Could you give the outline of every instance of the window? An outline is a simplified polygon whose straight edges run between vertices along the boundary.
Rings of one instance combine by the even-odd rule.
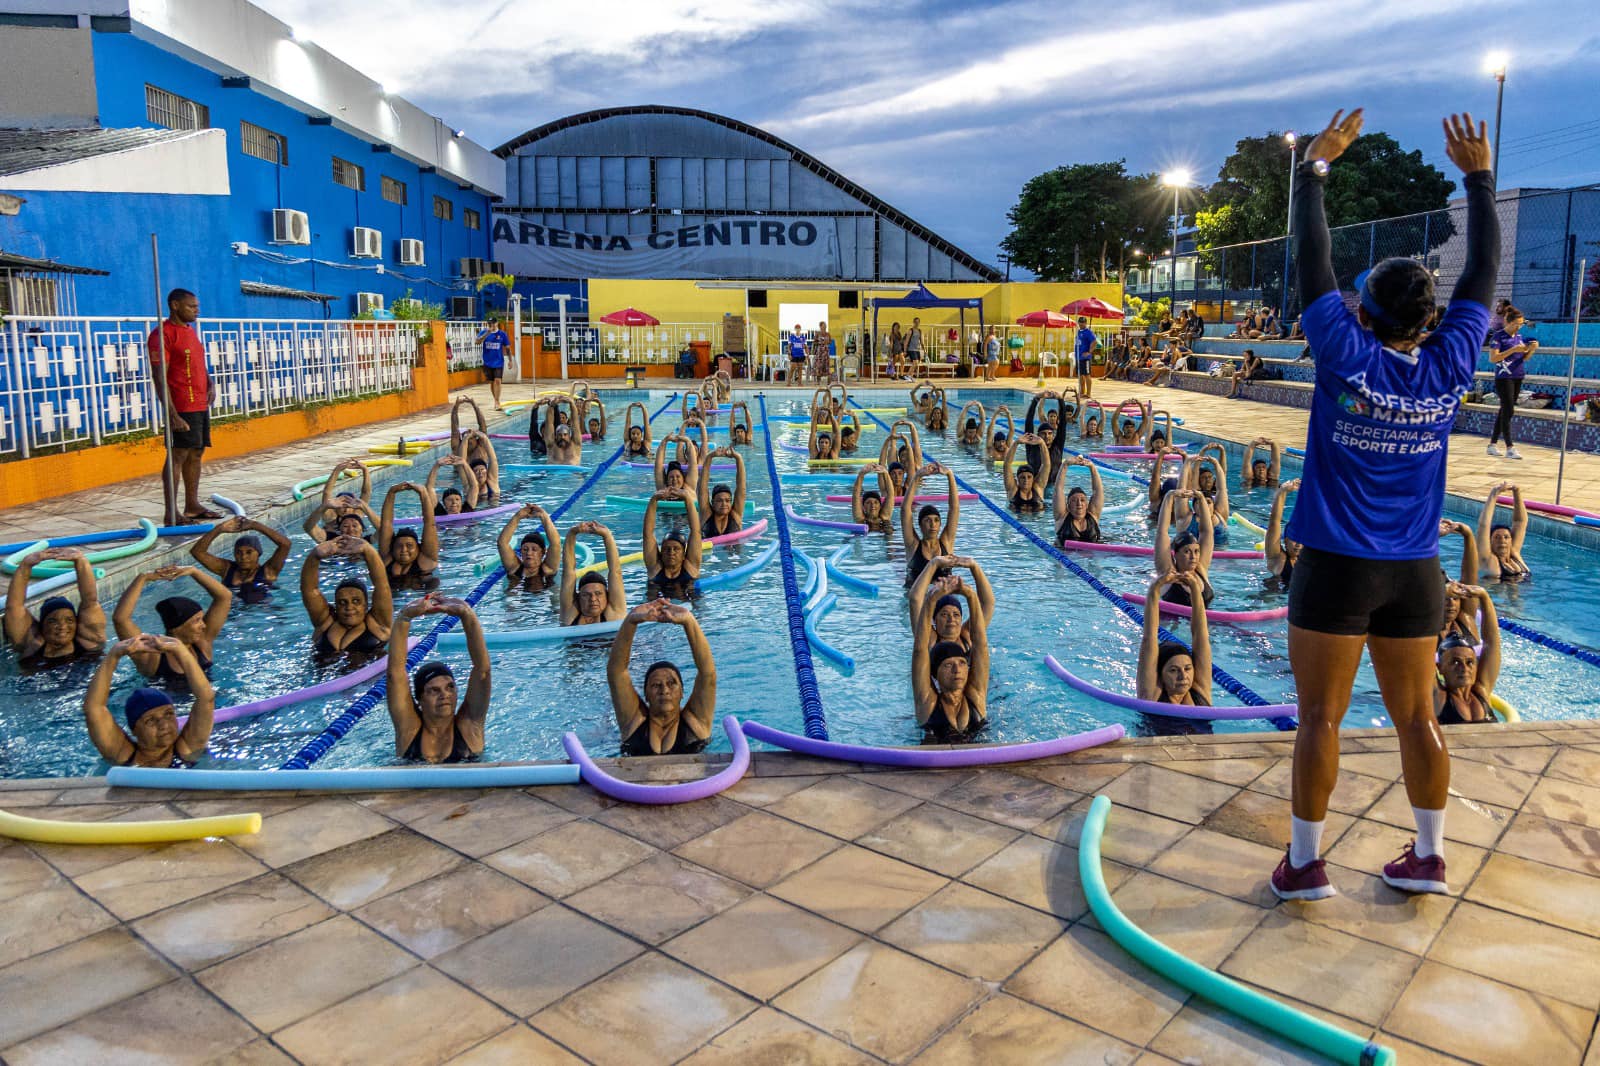
[[[337,184],[359,191],[365,191],[364,169],[358,165],[337,157],[332,157],[332,169],[333,181]]]
[[[205,106],[171,92],[146,84],[145,88],[147,115],[147,120],[165,128],[176,130],[191,130],[209,128],[209,109]]]
[[[55,316],[60,314],[59,288],[56,280],[31,274],[20,273],[0,277],[0,313],[22,317],[45,316]]]
[[[446,198],[435,195],[433,199],[433,214],[436,218],[447,221],[453,219],[453,203]]]
[[[384,176],[381,180],[381,196],[386,201],[401,205],[407,204],[407,188],[406,184],[390,177]]]
[[[463,215],[464,227],[470,230],[481,230],[481,215],[477,210],[470,208],[465,208]]]
[[[285,137],[249,122],[241,121],[241,147],[245,154],[282,166],[287,166],[287,143]]]

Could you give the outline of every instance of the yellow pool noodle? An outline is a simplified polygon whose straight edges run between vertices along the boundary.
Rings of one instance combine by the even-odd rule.
[[[256,833],[260,831],[262,819],[259,813],[151,821],[123,822],[85,822],[37,819],[0,811],[0,836],[31,842],[68,844],[105,844],[160,843]]]

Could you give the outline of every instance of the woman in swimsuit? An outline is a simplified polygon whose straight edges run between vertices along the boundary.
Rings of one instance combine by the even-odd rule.
[[[1031,433],[1024,433],[1013,438],[1008,447],[1002,466],[1005,489],[1011,508],[1020,513],[1039,513],[1046,509],[1046,486],[1051,468],[1050,452],[1041,436]],[[1025,464],[1013,468],[1012,460],[1018,447],[1023,444],[1038,446],[1044,465],[1042,471]]]
[[[625,415],[624,442],[624,459],[649,458],[651,454],[650,427],[648,412],[644,404],[636,402],[628,404]],[[634,417],[635,408],[641,416],[639,422],[635,424]]]
[[[901,504],[901,533],[907,556],[905,587],[911,587],[926,566],[936,557],[954,554],[960,507],[958,489],[954,472],[935,463],[928,463],[921,467],[908,481]],[[930,504],[916,510],[915,500],[924,476],[941,472],[947,477],[949,518],[947,525],[942,522],[939,509]]]
[[[697,490],[699,467],[698,450],[690,439],[680,433],[664,437],[657,448],[655,459],[655,481],[657,490],[672,489],[695,494]],[[666,461],[666,454],[668,447],[677,443],[680,460]]]
[[[589,436],[590,443],[600,442],[604,440],[608,424],[607,413],[601,400],[595,396],[580,401],[580,420]]]
[[[258,602],[263,599],[279,576],[291,550],[291,542],[284,534],[262,523],[240,517],[233,517],[215,525],[191,547],[190,554],[200,566],[219,576],[223,584],[233,592],[241,594],[245,602]],[[232,544],[232,560],[225,560],[211,553],[210,549],[217,536],[224,534],[242,534]],[[276,550],[265,564],[261,563],[262,535],[273,542]]]
[[[308,554],[301,573],[301,597],[314,628],[313,644],[320,656],[331,657],[344,653],[359,659],[373,658],[384,650],[390,635],[390,622],[393,611],[392,596],[383,560],[376,547],[363,541],[342,537],[319,545]],[[359,557],[365,561],[372,584],[371,595],[360,580],[348,579],[340,582],[331,606],[319,587],[322,560],[335,556],[352,558]]]
[[[1531,577],[1531,570],[1523,559],[1522,552],[1528,526],[1528,514],[1520,485],[1502,481],[1492,488],[1480,514],[1477,532],[1479,575],[1483,580],[1497,580],[1508,583],[1519,582]],[[1496,504],[1503,490],[1510,490],[1513,500],[1511,526],[1493,524]]]
[[[892,460],[897,461],[909,468],[920,467],[924,461],[920,438],[920,430],[911,420],[897,419],[891,427],[890,439],[886,441],[880,452],[880,461],[888,463]],[[898,446],[893,442],[900,441]]]
[[[472,762],[481,756],[485,745],[485,723],[491,695],[490,659],[481,624],[471,606],[460,599],[429,593],[394,614],[388,648],[386,702],[394,729],[394,751],[400,759],[435,764]],[[422,663],[408,679],[406,666],[411,620],[427,614],[443,614],[458,618],[467,644],[472,668],[464,696],[459,703],[456,679],[449,666],[438,660]]]
[[[471,456],[484,457],[484,453],[494,451],[487,435],[488,427],[484,414],[473,399],[469,396],[463,395],[456,400],[451,409],[450,452],[454,454],[466,453]],[[469,407],[476,423],[475,431],[470,425],[465,433],[460,427],[460,412],[463,406]],[[474,432],[483,435],[481,440],[470,439]]]
[[[968,623],[962,614],[961,601],[975,593],[978,607],[987,623],[993,620],[996,602],[992,587],[981,567],[970,557],[942,556],[934,560],[935,565],[926,567],[908,593],[909,616],[913,624],[921,617],[925,600],[931,596],[936,602],[931,621],[933,631],[932,642],[953,641],[969,651],[971,643]],[[958,568],[966,568],[973,578],[970,590],[953,571]]]
[[[1207,445],[1205,449],[1218,448],[1216,454],[1204,450],[1197,456],[1185,461],[1182,471],[1182,483],[1184,487],[1194,489],[1210,503],[1212,509],[1215,547],[1227,547],[1229,538],[1227,526],[1230,506],[1226,484],[1226,460],[1219,445]],[[1198,517],[1191,506],[1181,505],[1175,508],[1174,518],[1180,524],[1187,522],[1188,531],[1199,536]]]
[[[705,516],[702,528],[703,539],[739,531],[743,528],[742,520],[745,508],[747,483],[743,457],[730,446],[714,449],[707,454],[707,463],[718,456],[732,459],[736,467],[735,485],[718,484],[710,488],[707,496],[708,477],[701,480],[701,509]]]
[[[97,585],[92,566],[83,550],[63,547],[42,549],[27,555],[19,563],[11,579],[5,609],[4,628],[7,641],[16,649],[19,665],[29,670],[54,667],[76,661],[80,656],[99,653],[105,641],[106,618],[98,599]],[[81,607],[75,610],[67,597],[56,595],[44,600],[36,618],[26,607],[27,591],[35,564],[49,559],[72,560]]]
[[[857,452],[861,438],[861,431],[859,418],[854,411],[845,411],[840,416],[839,428],[840,432],[840,450],[842,454],[852,455]]]
[[[729,433],[730,441],[733,446],[748,446],[752,444],[752,433],[753,421],[747,404],[742,401],[732,405],[729,417]]]
[[[171,581],[191,576],[212,598],[209,607],[203,609],[195,600],[182,596],[169,596],[157,602],[155,608],[162,622],[165,633],[189,647],[202,670],[208,674],[213,662],[215,642],[228,617],[233,593],[213,575],[194,566],[168,566],[138,575],[123,594],[113,614],[113,623],[119,639],[128,640],[140,635],[141,629],[133,619],[133,613],[148,581]],[[135,650],[131,655],[140,673],[161,685],[181,690],[186,684],[186,674],[180,661],[146,650]]]
[[[1103,511],[1104,493],[1102,480],[1095,465],[1085,458],[1075,456],[1064,460],[1064,467],[1082,467],[1089,472],[1092,488],[1088,494],[1080,487],[1067,488],[1064,473],[1056,482],[1053,498],[1053,515],[1056,526],[1056,547],[1063,547],[1070,543],[1104,543],[1099,520]]]
[[[648,575],[647,589],[650,598],[688,599],[695,595],[694,585],[701,569],[703,536],[698,510],[693,497],[668,488],[653,494],[646,509],[643,526],[643,553]],[[658,506],[664,500],[676,500],[683,504],[687,513],[687,541],[682,533],[671,532],[659,543],[654,539]]]
[[[928,379],[914,385],[910,390],[911,404],[912,410],[926,420],[929,414],[933,410],[938,390]]]
[[[499,557],[509,583],[531,592],[539,592],[550,588],[558,570],[558,562],[562,556],[562,547],[559,535],[548,513],[538,503],[523,504],[512,516],[500,533],[497,543]],[[531,532],[523,536],[514,552],[510,543],[519,524],[530,518],[539,520],[544,533]]]
[[[1482,642],[1473,603],[1464,602],[1450,591],[1457,586],[1441,565],[1441,571],[1446,587],[1439,639],[1443,640],[1453,635],[1464,636],[1475,646]],[[1459,586],[1471,586],[1477,581],[1479,561],[1476,539],[1471,527],[1464,523],[1449,519],[1441,519],[1439,526],[1440,539],[1453,535],[1461,535],[1463,542],[1459,578]]]
[[[1259,437],[1252,441],[1245,451],[1242,467],[1243,487],[1249,489],[1260,487],[1275,487],[1279,485],[1283,450],[1281,445],[1271,438]],[[1255,457],[1257,447],[1266,447],[1270,453],[1270,460]]]
[[[612,644],[606,671],[615,717],[622,741],[620,755],[627,757],[699,753],[708,745],[714,725],[717,678],[711,647],[690,609],[659,598],[636,607],[626,616]],[[635,690],[630,673],[632,649],[636,627],[644,622],[682,626],[697,671],[693,689],[685,702],[681,670],[669,660],[656,661],[645,669],[643,691]]]
[[[894,505],[885,501],[894,497],[894,486],[887,468],[881,462],[861,466],[856,476],[852,491],[852,509],[853,521],[867,527],[870,533],[892,533]],[[878,489],[863,491],[864,480],[869,473],[877,475]]]
[[[1008,453],[1008,438],[1016,433],[1013,417],[1007,405],[1002,404],[996,408],[986,430],[985,438],[988,442],[985,455],[988,460],[1003,461]],[[1007,427],[1004,431],[998,428],[1003,415]]]
[[[986,723],[990,658],[987,634],[988,618],[971,591],[958,584],[954,594],[967,600],[969,646],[953,641],[934,642],[934,615],[940,608],[940,599],[925,597],[913,628],[911,676],[916,721],[924,729],[924,740],[935,744],[968,742]]]
[[[1104,409],[1097,401],[1089,400],[1084,402],[1079,412],[1079,427],[1080,439],[1098,441],[1103,439]]]
[[[469,500],[478,496],[477,479],[473,469],[458,456],[450,455],[437,460],[429,473],[424,486],[427,493],[426,499],[431,500],[431,508],[436,516],[462,513],[470,509]],[[440,492],[437,487],[438,476],[444,467],[454,468],[460,482],[466,489],[465,494],[460,488],[450,487]],[[380,536],[382,523],[380,519]]]
[[[323,486],[320,505],[308,514],[303,527],[308,536],[317,544],[336,536],[364,536],[366,529],[365,521],[376,527],[379,519],[370,506],[371,485],[370,470],[359,459],[348,459],[336,464]],[[346,492],[336,492],[338,482],[346,470],[359,472],[362,481],[359,495]]]
[[[495,501],[500,494],[498,457],[487,434],[477,430],[468,430],[457,454],[462,466],[472,472],[474,478],[467,495],[467,506],[469,510],[476,510],[482,501]]]
[[[946,394],[942,388],[934,388],[932,405],[928,410],[925,416],[925,423],[930,432],[936,432],[943,433],[947,427],[947,407]]]
[[[190,647],[174,637],[142,634],[114,643],[95,674],[85,694],[83,708],[87,730],[92,743],[109,765],[172,768],[190,766],[204,753],[213,727],[214,689]],[[169,693],[158,688],[139,688],[129,695],[124,706],[126,731],[115,722],[108,705],[116,668],[123,656],[174,661],[193,697],[186,721],[180,730],[178,716]]]
[[[826,407],[814,411],[809,431],[808,454],[811,459],[836,459],[840,457],[838,427],[832,411]]]
[[[1201,577],[1196,569],[1164,572],[1153,581],[1147,592],[1136,685],[1136,698],[1163,703],[1191,706],[1211,706],[1211,653]],[[1173,592],[1182,588],[1184,601],[1194,604],[1190,620],[1191,650],[1178,643],[1159,641],[1160,601],[1177,602]]]
[[[1213,550],[1213,521],[1209,502],[1196,490],[1179,488],[1167,493],[1162,502],[1155,537],[1155,565],[1158,573],[1195,574],[1207,606],[1213,600],[1214,592],[1208,576]],[[1171,519],[1175,501],[1190,502],[1197,510],[1199,534],[1186,530],[1173,540],[1170,534]],[[1164,596],[1165,600],[1184,606],[1192,606],[1188,599],[1190,582],[1171,583]]]
[[[1459,724],[1496,721],[1489,702],[1501,668],[1501,646],[1498,621],[1493,601],[1481,586],[1451,582],[1447,587],[1449,594],[1464,604],[1473,603],[1483,618],[1483,644],[1481,657],[1468,637],[1456,635],[1447,636],[1440,644],[1438,654],[1438,687],[1434,694],[1435,715],[1440,724]]]
[[[984,408],[980,402],[973,400],[963,405],[957,420],[961,427],[960,443],[967,446],[982,446],[986,417]]]
[[[562,551],[561,592],[561,626],[566,627],[620,620],[627,614],[626,595],[622,574],[621,556],[612,533],[605,525],[592,521],[582,521],[569,528]],[[593,570],[578,577],[575,560],[576,537],[582,533],[601,536],[605,548],[605,575]]]
[[[1292,479],[1278,486],[1271,509],[1264,542],[1264,549],[1267,567],[1272,577],[1282,588],[1287,589],[1291,583],[1294,566],[1300,555],[1301,545],[1282,536],[1284,524],[1283,517],[1288,493],[1297,491],[1301,484],[1300,479]]]
[[[434,499],[428,489],[413,482],[404,482],[391,487],[385,497],[380,518],[378,547],[391,588],[422,588],[434,581],[439,564],[439,546]],[[394,523],[395,500],[402,492],[414,492],[419,500],[422,518],[422,533],[420,539],[412,527],[404,526],[396,531]]]

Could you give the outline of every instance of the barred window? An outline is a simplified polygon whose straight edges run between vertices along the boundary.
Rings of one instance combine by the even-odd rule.
[[[287,142],[284,136],[246,121],[241,121],[241,148],[245,154],[282,166],[287,166]]]
[[[481,230],[481,215],[477,210],[470,208],[465,208],[463,215],[464,227],[470,230]]]
[[[407,187],[405,183],[384,175],[381,180],[381,196],[386,201],[401,205],[407,204]]]
[[[145,88],[147,120],[168,129],[179,130],[190,130],[208,128],[210,124],[208,107],[163,89],[147,84]]]
[[[447,221],[452,220],[453,216],[453,202],[444,197],[435,195],[433,199],[433,214],[436,218]]]
[[[333,180],[336,184],[359,191],[365,191],[364,167],[337,157],[332,157],[332,168]]]

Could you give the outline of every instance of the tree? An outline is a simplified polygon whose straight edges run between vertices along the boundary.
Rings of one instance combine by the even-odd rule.
[[[1080,279],[1097,275],[1102,281],[1124,261],[1123,246],[1142,243],[1149,234],[1163,231],[1159,208],[1152,213],[1147,192],[1158,184],[1154,175],[1131,176],[1126,173],[1125,160],[1061,166],[1029,179],[1007,217],[1013,228],[1000,244],[1014,262],[1046,280]]]

